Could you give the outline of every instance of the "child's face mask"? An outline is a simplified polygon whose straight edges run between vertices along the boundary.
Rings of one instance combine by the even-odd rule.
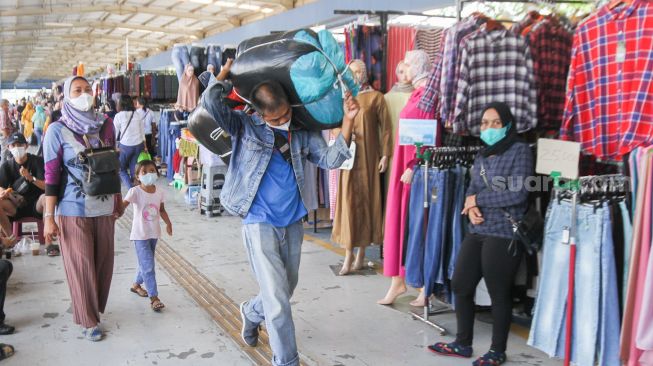
[[[147,174],[140,175],[139,179],[142,184],[146,186],[149,186],[154,185],[158,177],[156,173],[145,173]]]

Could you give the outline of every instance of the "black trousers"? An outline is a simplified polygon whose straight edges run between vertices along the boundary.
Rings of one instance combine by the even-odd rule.
[[[473,341],[475,310],[474,298],[477,286],[481,279],[484,278],[492,301],[493,328],[492,343],[491,349],[498,352],[505,352],[512,318],[512,300],[511,291],[515,276],[521,261],[522,254],[520,250],[514,257],[508,250],[511,240],[507,239],[469,233],[463,241],[456,262],[454,274],[452,281],[452,289],[455,296],[456,313],[458,330],[456,341],[463,345],[471,346]]]
[[[145,134],[146,146],[151,157],[154,158],[156,155],[156,151],[153,139],[152,134],[147,134],[146,136]]]
[[[4,322],[5,318],[4,308],[7,286],[7,282],[13,271],[13,266],[11,262],[7,260],[0,259],[0,324]]]

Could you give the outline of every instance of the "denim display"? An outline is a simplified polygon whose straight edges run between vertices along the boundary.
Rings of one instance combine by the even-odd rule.
[[[451,217],[452,223],[450,230],[446,230],[451,234],[451,250],[449,256],[449,261],[447,277],[450,280],[453,276],[456,259],[462,242],[466,227],[465,222],[461,213],[463,209],[465,200],[465,192],[463,187],[466,187],[467,168],[462,166],[458,166],[453,170],[452,170],[455,176],[454,184],[454,194]]]
[[[270,347],[273,353],[272,366],[292,366],[299,365],[299,356],[297,350],[294,323],[292,317],[290,300],[298,282],[298,276],[304,232],[301,220],[286,227],[278,228],[266,223],[248,224],[243,226],[242,232],[250,264],[259,285],[259,294],[247,302],[244,309],[244,313],[249,320],[255,323],[265,323],[269,337]]]
[[[177,150],[175,142],[181,135],[181,130],[182,126],[178,123],[176,123],[175,114],[175,110],[163,110],[161,113],[159,123],[158,154],[167,167],[166,177],[168,181],[172,181],[174,177],[173,157],[176,150]],[[187,112],[183,115],[187,116]]]
[[[416,166],[412,182],[409,203],[409,213],[410,221],[407,246],[406,265],[406,284],[416,288],[424,287],[426,294],[430,294],[438,273],[442,248],[442,228],[440,224],[443,219],[446,172],[434,169],[428,171],[427,187],[429,207],[428,214],[428,221],[426,233],[426,240],[424,240],[424,169]]]
[[[221,69],[222,65],[222,48],[218,45],[209,45],[206,50],[207,56],[207,67],[209,63],[215,67],[215,71],[214,75],[217,76]]]
[[[193,65],[194,69],[195,76],[199,76],[202,72],[206,71],[207,61],[206,49],[204,47],[196,46],[192,46],[190,49],[190,63]]]
[[[185,45],[175,45],[173,48],[171,57],[175,68],[178,80],[181,80],[182,75],[184,71],[185,66],[190,62],[190,58],[189,54],[188,49]]]
[[[602,207],[578,204],[577,209],[577,219],[575,283],[573,317],[572,362],[581,366],[593,366],[597,361],[599,365],[619,365],[618,351],[620,331],[616,273],[609,209],[605,203]],[[572,209],[570,202],[553,200],[548,208],[546,218],[542,266],[538,291],[528,344],[543,351],[552,357],[564,358],[566,309],[568,285],[570,247],[562,240],[567,238],[568,231],[571,225]]]

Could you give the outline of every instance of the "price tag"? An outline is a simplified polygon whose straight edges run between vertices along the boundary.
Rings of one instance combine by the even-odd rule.
[[[570,242],[570,229],[567,227],[565,227],[562,232],[562,238],[561,243],[564,244],[569,244]]]
[[[416,143],[420,143],[424,146],[435,146],[436,143],[438,124],[437,120],[415,119],[400,119],[398,131],[400,145],[413,145]]]
[[[555,171],[561,172],[561,178],[572,179],[577,179],[579,174],[580,143],[567,141],[548,139],[539,139],[537,145],[537,157],[536,172],[540,174],[548,175]]]
[[[626,50],[625,41],[623,40],[619,40],[617,45],[616,58],[616,62],[621,63],[625,61],[626,54]]]

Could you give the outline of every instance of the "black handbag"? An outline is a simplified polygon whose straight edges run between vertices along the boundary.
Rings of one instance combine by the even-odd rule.
[[[544,221],[540,214],[532,204],[529,204],[527,212],[521,220],[517,221],[505,208],[501,208],[504,214],[511,224],[513,229],[513,236],[509,251],[515,255],[517,254],[514,244],[519,243],[524,251],[529,255],[533,255],[541,249],[543,241]],[[482,162],[480,174],[486,186],[492,190],[487,178],[485,168]]]
[[[72,174],[68,175],[75,180],[86,196],[103,196],[121,193],[121,183],[119,173],[120,168],[119,155],[119,151],[112,146],[102,146],[96,149],[92,148],[87,138],[84,134],[83,138],[88,148],[84,151],[79,153],[77,157],[77,163],[82,169],[82,179],[80,183]]]

